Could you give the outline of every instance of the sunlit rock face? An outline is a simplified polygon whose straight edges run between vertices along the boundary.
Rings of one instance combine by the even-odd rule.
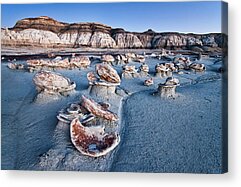
[[[114,35],[114,38],[117,44],[118,48],[142,48],[143,46],[142,42],[141,42],[137,36],[131,33],[118,33]]]
[[[199,47],[199,50],[209,51],[211,47],[216,48],[220,48],[227,45],[227,36],[222,35],[221,33],[201,34],[185,34],[174,32],[159,33],[150,29],[144,32],[130,32],[120,28],[116,29],[100,23],[64,23],[45,16],[41,16],[36,18],[26,18],[18,21],[13,28],[5,29],[1,28],[1,36],[2,46],[26,46],[49,47],[64,47],[75,48],[80,47],[103,48],[131,48],[136,49],[140,48],[151,49],[165,48],[174,49],[178,48],[185,49],[190,49]]]

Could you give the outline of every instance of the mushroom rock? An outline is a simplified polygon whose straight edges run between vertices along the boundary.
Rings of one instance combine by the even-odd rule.
[[[104,98],[109,97],[111,97],[112,94],[115,94],[116,88],[119,84],[120,85],[121,80],[118,74],[115,69],[111,66],[107,64],[97,64],[96,67],[96,75],[94,72],[90,72],[87,74],[87,78],[89,82],[90,88],[89,86],[89,91],[90,95]]]
[[[121,80],[117,72],[114,68],[107,64],[97,64],[96,67],[96,71],[101,80],[103,80],[110,83],[114,83],[118,84],[122,81]]]
[[[173,62],[178,69],[181,70],[179,69],[184,69],[188,70],[191,63],[191,62],[189,58],[190,57],[185,57],[181,56],[179,57],[175,57],[173,60]]]
[[[145,61],[145,56],[141,55],[136,55],[136,57],[132,60],[137,62],[144,63]]]
[[[61,74],[56,73],[48,71],[41,71],[34,76],[33,81],[36,86],[36,88],[38,92],[37,100],[41,98],[43,99],[46,97],[47,100],[48,95],[51,101],[51,99],[58,99],[59,97],[57,96],[63,96],[67,95],[75,89],[76,85],[74,82],[70,81],[70,79],[61,75]]]
[[[201,72],[205,71],[206,68],[204,64],[197,63],[193,63],[189,66],[190,68],[191,69],[195,71]]]
[[[62,59],[61,57],[59,58],[55,59],[51,61],[47,64],[45,66],[52,68],[62,68],[66,69],[70,67],[69,59],[67,58]]]
[[[90,65],[91,61],[90,61],[89,57],[85,56],[75,56],[71,58],[70,61],[70,65],[74,67],[81,68],[86,68]]]
[[[20,64],[9,62],[8,65],[7,65],[9,69],[14,69],[12,70],[19,69],[24,69],[24,65],[22,64]]]
[[[198,63],[192,63],[189,58],[190,57],[181,57],[183,56],[174,58],[174,61],[173,62],[175,65],[179,70],[181,69],[190,70],[190,69],[195,71],[199,71],[200,72],[205,71],[206,68],[204,64]]]
[[[128,58],[136,59],[134,58],[136,58],[136,54],[134,53],[129,52],[124,55]]]
[[[128,63],[128,60],[126,56],[122,54],[120,54],[116,56],[115,59],[115,63],[116,61],[115,65],[123,65]]]
[[[69,66],[69,62],[68,58],[62,59],[63,58],[59,59],[61,58],[57,58],[52,60],[48,59],[37,59],[27,60],[27,63],[29,71],[34,70],[42,70],[43,68],[47,68],[51,69],[56,68],[68,68]]]
[[[165,63],[163,64],[173,72],[177,71],[177,70],[174,63],[170,62]]]
[[[124,54],[127,59],[127,61],[128,63],[135,60],[136,58],[136,54],[134,53],[129,52],[125,54]]]
[[[44,64],[48,64],[49,62],[49,60],[37,59],[30,59],[32,60],[27,60],[28,69],[29,68],[37,68],[43,66]]]
[[[139,74],[141,77],[145,77],[148,76],[149,70],[149,66],[145,63],[144,63],[140,66],[140,70]]]
[[[158,87],[158,94],[163,98],[176,98],[177,94],[176,96],[176,87],[180,85],[178,79],[173,77],[168,77],[165,82],[164,84],[159,84]]]
[[[139,72],[138,74],[137,70],[133,64],[133,66],[127,65],[125,65],[124,67],[123,65],[122,78],[130,79],[131,78],[135,78],[139,77]]]
[[[112,64],[115,60],[115,58],[111,55],[102,55],[101,60],[104,64],[105,63]]]
[[[144,82],[145,87],[146,86],[150,86],[154,84],[153,78],[148,78],[150,79],[146,79]]]
[[[155,68],[156,72],[156,77],[158,77],[163,78],[168,76],[172,76],[172,72],[168,65],[164,64],[166,63],[160,63],[162,64],[157,64]]]

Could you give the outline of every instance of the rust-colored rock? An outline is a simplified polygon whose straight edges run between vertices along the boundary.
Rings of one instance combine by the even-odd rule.
[[[119,136],[117,133],[113,133],[105,134],[105,133],[102,127],[84,127],[77,118],[71,122],[70,127],[71,140],[74,145],[78,151],[85,155],[93,157],[99,157],[105,155],[109,152],[111,151],[119,144],[120,140]]]
[[[150,86],[154,84],[153,78],[150,78],[146,80],[145,79],[144,84],[146,86]]]
[[[131,78],[135,78],[139,77],[139,72],[138,74],[137,70],[134,65],[125,65],[124,67],[123,65],[122,78],[131,79]]]
[[[156,77],[158,77],[162,78],[167,76],[171,76],[172,74],[172,72],[170,68],[163,63],[159,64],[157,64],[155,68],[156,72]]]
[[[82,101],[81,103],[84,108],[96,116],[99,117],[103,118],[107,120],[116,121],[118,120],[118,118],[117,114],[114,113],[108,110],[106,110],[99,104],[94,101],[95,100],[89,99],[83,95],[82,96]]]
[[[61,74],[56,73],[48,71],[41,71],[34,76],[33,81],[36,86],[38,91],[40,92],[42,91],[47,92],[52,94],[57,93],[67,92],[75,89],[76,85],[74,82],[70,81],[70,79],[61,75]]]
[[[196,63],[192,63],[189,67],[191,68],[189,69],[193,69],[192,70],[201,72],[206,70],[206,68],[204,64]]]
[[[76,67],[79,68],[86,68],[90,65],[91,61],[90,61],[89,57],[85,56],[75,56],[70,59],[70,63],[71,65]]]
[[[37,59],[27,60],[27,64],[29,69],[40,69],[44,67],[51,68],[61,68],[65,69],[80,68],[87,68],[90,64],[91,62],[87,56],[78,56],[72,57],[69,61],[69,58],[67,58],[61,59],[63,58],[59,56],[52,60],[48,59]]]
[[[121,80],[118,74],[114,68],[107,64],[97,64],[96,67],[96,71],[101,80],[103,80],[110,83],[120,83],[121,81]]]
[[[93,71],[87,73],[87,78],[89,82],[89,83],[93,84],[94,82],[98,80],[98,79]]]
[[[102,62],[111,63],[115,61],[115,58],[111,55],[102,55],[101,60]]]

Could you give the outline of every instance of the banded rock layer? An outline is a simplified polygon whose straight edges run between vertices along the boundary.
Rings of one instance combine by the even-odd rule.
[[[202,49],[209,49],[210,47],[217,48],[221,48],[227,45],[227,37],[221,33],[199,34],[165,33],[158,33],[151,30],[142,33],[132,32],[128,32],[121,28],[112,28],[106,25],[98,23],[73,23],[71,24],[60,22],[46,16],[43,16],[35,18],[28,18],[18,21],[13,28],[5,29],[1,28],[1,38],[2,46],[26,46],[49,47],[68,47],[72,48],[79,47],[106,48],[131,48],[135,49],[137,48],[156,49],[160,48],[175,49],[191,49],[195,47],[198,47]]]

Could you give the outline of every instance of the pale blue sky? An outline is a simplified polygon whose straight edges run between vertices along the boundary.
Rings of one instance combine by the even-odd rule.
[[[1,16],[2,22],[2,27],[13,27],[17,20],[30,17],[47,16],[51,17],[59,21],[71,23],[76,22],[98,22],[106,24],[114,28],[120,27],[126,30],[131,31],[143,32],[150,28],[157,32],[165,32],[165,31],[202,33],[217,32],[221,32],[221,1],[216,1],[206,2],[169,2],[147,3],[83,3],[49,4],[3,4]]]

